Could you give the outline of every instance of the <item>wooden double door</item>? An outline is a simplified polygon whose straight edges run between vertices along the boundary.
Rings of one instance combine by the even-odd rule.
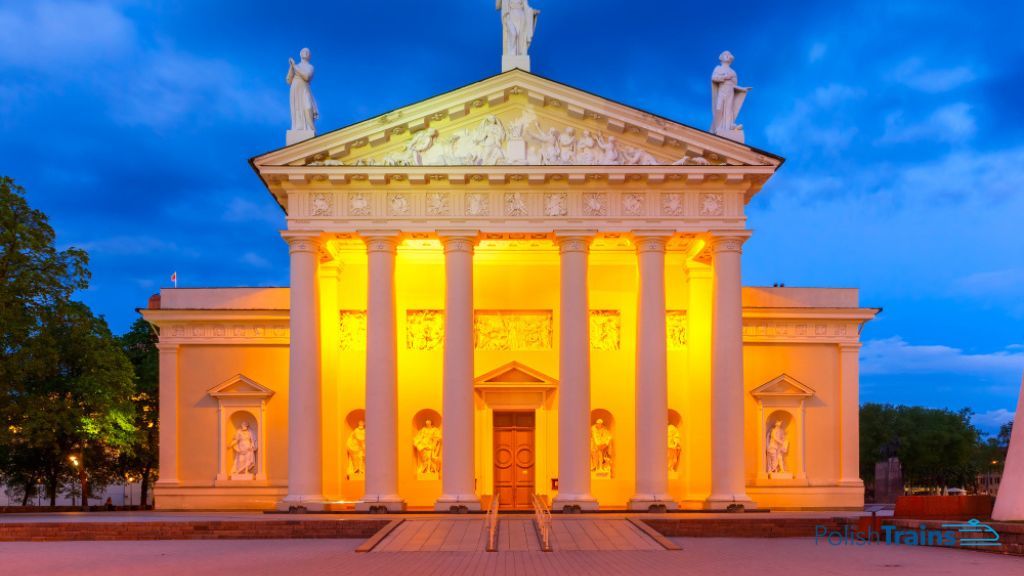
[[[493,416],[494,430],[493,453],[494,471],[494,494],[500,497],[500,509],[532,509],[531,497],[535,490],[535,412],[495,412]]]

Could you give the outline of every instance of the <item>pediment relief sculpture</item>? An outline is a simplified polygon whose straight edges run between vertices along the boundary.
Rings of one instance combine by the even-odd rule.
[[[475,124],[442,133],[436,128],[428,127],[418,131],[400,148],[374,157],[364,157],[346,162],[321,156],[306,165],[313,166],[336,166],[345,164],[359,166],[484,166],[507,165],[550,165],[554,166],[599,165],[651,166],[656,165],[710,165],[706,158],[676,150],[669,152],[678,157],[672,161],[663,161],[646,149],[625,143],[614,135],[599,130],[568,125],[556,126],[539,119],[532,109],[528,108],[512,120],[502,120],[498,115],[488,114]]]

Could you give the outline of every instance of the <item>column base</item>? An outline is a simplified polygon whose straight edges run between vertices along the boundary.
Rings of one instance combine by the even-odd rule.
[[[388,495],[386,496],[367,496],[355,504],[355,511],[360,512],[380,513],[403,512],[406,508],[406,503],[399,495]]]
[[[858,487],[863,488],[864,484],[862,479],[857,478],[855,479],[839,479],[838,485],[842,487]]]
[[[502,73],[516,68],[529,72],[530,70],[530,57],[527,55],[502,55]]]
[[[463,495],[444,495],[436,501],[434,508],[437,511],[457,513],[482,511],[482,506],[479,498],[474,494],[467,494]]]
[[[627,509],[631,511],[654,512],[664,512],[670,510],[676,510],[679,508],[678,503],[671,498],[668,494],[656,494],[652,495],[638,495],[630,499],[627,505]]]
[[[706,499],[704,503],[704,510],[715,511],[739,511],[755,509],[757,504],[744,493],[738,494],[725,494],[717,495],[713,494]]]
[[[328,501],[322,496],[293,496],[289,495],[277,503],[275,507],[278,511],[301,513],[304,512],[321,512],[327,510]]]
[[[290,146],[290,145],[304,141],[315,137],[315,131],[311,130],[286,130],[286,145]]]
[[[579,496],[569,495],[564,497],[560,495],[554,498],[551,507],[553,511],[559,510],[563,512],[573,512],[596,511],[599,509],[598,502],[591,495]]]

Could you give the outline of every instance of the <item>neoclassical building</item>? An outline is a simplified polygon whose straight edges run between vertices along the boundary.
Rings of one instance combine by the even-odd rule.
[[[160,330],[160,475],[155,497],[159,508],[452,509],[478,509],[497,495],[503,508],[528,508],[534,492],[560,508],[723,509],[734,504],[763,508],[850,508],[863,506],[863,485],[858,474],[858,334],[878,310],[860,306],[856,289],[742,287],[742,247],[753,239],[744,210],[784,161],[773,154],[513,68],[475,84],[255,157],[250,164],[288,218],[282,235],[290,250],[290,288],[163,289],[141,313]]]

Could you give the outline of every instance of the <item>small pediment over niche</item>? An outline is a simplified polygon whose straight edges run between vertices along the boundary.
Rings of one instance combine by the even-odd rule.
[[[751,395],[758,398],[797,397],[805,398],[814,396],[814,390],[786,374],[781,375],[757,387],[751,391]]]
[[[274,391],[241,374],[238,374],[225,381],[209,390],[208,394],[215,398],[270,398],[274,393]]]
[[[515,387],[555,388],[558,384],[557,380],[518,362],[513,361],[476,378],[474,384],[476,388]]]

